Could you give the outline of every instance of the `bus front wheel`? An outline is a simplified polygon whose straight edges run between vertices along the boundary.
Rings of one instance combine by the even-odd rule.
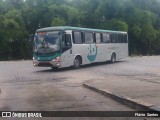
[[[79,68],[81,65],[81,58],[80,57],[76,57],[74,61],[74,68]]]
[[[58,70],[58,67],[51,67],[53,71],[56,70]]]
[[[111,57],[111,61],[113,64],[116,60],[116,54],[114,52]]]

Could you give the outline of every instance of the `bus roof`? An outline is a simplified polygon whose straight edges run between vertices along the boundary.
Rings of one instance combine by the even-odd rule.
[[[127,32],[123,31],[118,31],[106,30],[98,29],[84,28],[78,27],[64,26],[58,26],[56,27],[49,27],[38,29],[37,32],[47,31],[58,30],[71,30],[84,31],[97,32],[104,32],[117,33],[123,33],[127,34]]]

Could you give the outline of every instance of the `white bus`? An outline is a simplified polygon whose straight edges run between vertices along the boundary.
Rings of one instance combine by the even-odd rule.
[[[117,60],[119,60],[128,56],[128,37],[127,32],[119,31],[104,30],[96,29],[83,28],[75,27],[63,26],[61,27],[53,27],[43,28],[36,31],[33,42],[34,43],[33,50],[33,65],[39,67],[45,67],[60,68],[73,66],[78,69],[81,65],[92,64],[90,63],[109,61],[114,62]]]

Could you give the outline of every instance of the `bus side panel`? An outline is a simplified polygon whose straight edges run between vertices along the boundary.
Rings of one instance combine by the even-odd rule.
[[[124,43],[118,43],[117,46],[116,55],[116,59],[119,60],[128,56],[128,44]]]
[[[110,60],[111,51],[110,47],[111,48],[110,44],[97,44],[98,52],[96,59],[96,62],[103,62],[109,60]]]
[[[96,62],[103,62],[111,59],[111,48],[110,44],[81,44],[77,45],[79,44],[74,44],[73,47],[73,56],[79,55],[82,56],[82,64],[85,65],[83,64],[88,64]]]
[[[118,49],[117,56],[117,60],[119,60],[128,56],[128,44],[124,43],[120,43],[119,45],[118,43]]]
[[[124,58],[128,56],[128,44],[126,43],[123,44],[122,53],[122,58]]]
[[[61,56],[61,67],[69,67],[73,65],[73,61],[72,63],[73,59],[73,55],[70,53],[72,53],[72,49],[65,51]]]
[[[80,55],[82,58],[82,65],[89,64],[92,62],[90,61],[89,61],[87,57],[89,53],[89,51],[90,45],[88,44],[73,44],[72,48],[73,54],[74,57],[72,61],[74,64],[74,59],[77,55]]]
[[[115,43],[113,44],[90,44],[73,44],[72,49],[65,51],[61,56],[61,61],[62,59],[61,66],[62,67],[69,67],[74,65],[74,60],[77,55],[80,55],[82,58],[82,65],[89,64],[96,62],[103,62],[111,60],[111,56],[114,51],[116,54],[116,59],[119,60],[128,56],[128,44],[124,43]],[[90,55],[90,51],[92,54],[91,54],[94,58],[95,56],[95,60],[91,61],[88,57]],[[97,49],[97,54],[95,51],[91,51],[94,50]]]

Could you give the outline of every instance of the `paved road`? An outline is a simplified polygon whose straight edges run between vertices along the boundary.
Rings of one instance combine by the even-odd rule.
[[[90,80],[105,80],[108,76],[119,75],[125,76],[126,75],[132,76],[136,75],[139,76],[143,75],[150,76],[156,73],[157,64],[160,64],[155,61],[160,60],[160,57],[137,57],[133,58],[127,58],[119,62],[114,63],[116,64],[105,63],[90,65],[85,66],[79,69],[73,69],[69,68],[65,69],[61,69],[57,71],[54,71],[49,68],[34,68],[31,61],[0,62],[0,87],[1,91],[0,98],[0,111],[8,111],[12,110],[17,111],[48,111],[60,111],[64,110],[71,111],[90,111],[88,110],[95,111],[133,111],[133,109],[129,108],[99,94],[94,92],[87,89],[82,86],[83,82]],[[147,70],[147,66],[154,66],[154,69]],[[131,120],[135,118],[118,118],[120,119]],[[91,119],[98,119],[102,120],[106,118],[93,118]],[[80,118],[86,120],[91,118]],[[113,120],[117,118],[107,118]],[[143,68],[138,65],[141,64]],[[70,119],[76,119],[74,118],[67,118]],[[137,62],[139,64],[136,66]],[[65,119],[64,117],[60,119]],[[146,64],[146,60],[148,61]]]
[[[152,110],[160,111],[160,66],[159,57],[144,57],[140,58],[133,58],[129,60],[127,64],[126,63],[122,65],[120,69],[118,65],[117,67],[116,65],[118,71],[112,74],[110,74],[105,78],[101,80],[90,80],[85,82],[84,85],[85,86],[97,92],[103,93],[120,102],[127,105],[128,106],[130,106],[139,110],[141,109],[146,110]],[[120,71],[122,72],[117,72]]]

